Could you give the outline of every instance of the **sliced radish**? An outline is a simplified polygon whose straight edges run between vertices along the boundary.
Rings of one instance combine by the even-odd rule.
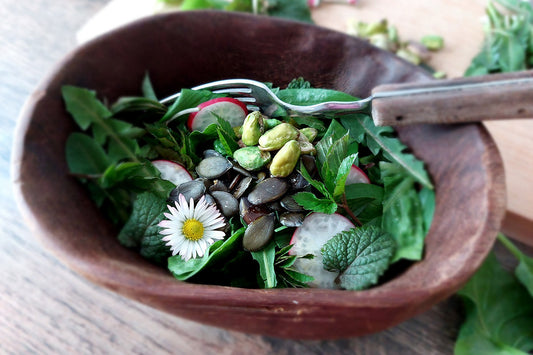
[[[345,185],[353,184],[358,183],[365,183],[369,184],[370,180],[366,174],[358,167],[356,165],[352,165],[351,169],[347,177]]]
[[[151,162],[156,168],[160,171],[162,179],[167,180],[173,183],[178,186],[182,183],[192,180],[192,177],[185,167],[177,163],[167,160],[156,160]]]
[[[333,214],[313,213],[306,217],[301,226],[296,229],[290,243],[294,245],[290,251],[291,255],[303,256],[307,254],[314,254],[314,259],[297,259],[294,266],[297,271],[311,276],[316,279],[308,284],[309,286],[323,288],[338,288],[334,281],[338,274],[334,272],[329,272],[323,268],[322,255],[320,250],[327,241],[337,234],[343,231],[355,228],[354,224],[350,220],[339,214]]]
[[[242,102],[232,98],[224,97],[210,100],[198,105],[198,111],[190,114],[187,124],[190,131],[202,131],[209,125],[217,122],[217,117],[220,117],[229,122],[232,127],[242,126],[248,112],[246,106]]]

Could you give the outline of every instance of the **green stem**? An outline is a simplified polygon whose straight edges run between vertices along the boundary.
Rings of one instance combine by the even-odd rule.
[[[522,254],[520,250],[506,237],[501,233],[499,233],[497,237],[500,242],[519,260],[521,259]]]

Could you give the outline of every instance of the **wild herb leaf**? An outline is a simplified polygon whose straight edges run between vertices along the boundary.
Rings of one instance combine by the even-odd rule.
[[[454,351],[456,355],[479,354],[520,354],[533,350],[533,304],[531,296],[523,286],[518,282],[514,276],[502,268],[494,255],[490,254],[477,272],[458,293],[463,298],[466,314],[466,319],[460,330]]]
[[[82,130],[86,130],[93,124],[101,121],[107,118],[111,117],[111,112],[98,100],[94,91],[68,85],[62,87],[62,94],[68,111]]]
[[[382,203],[383,197],[383,188],[379,185],[359,183],[357,184],[350,184],[346,186],[345,191],[346,202],[348,206],[361,223],[366,224],[374,220],[374,225],[381,226],[381,217],[383,214],[383,207]]]
[[[175,115],[184,110],[194,108],[200,104],[211,99],[216,97],[220,97],[220,95],[213,94],[211,91],[205,90],[197,90],[183,89],[179,97],[168,109],[165,115],[161,118],[160,122],[165,122],[173,118]],[[179,121],[184,121],[189,117],[186,115],[181,117]]]
[[[168,260],[168,269],[172,272],[173,276],[179,280],[186,280],[197,274],[203,270],[208,269],[213,264],[226,258],[237,250],[242,249],[242,238],[245,228],[243,227],[232,234],[229,238],[215,242],[206,252],[202,258],[195,258],[184,261],[179,255],[171,256]]]
[[[102,147],[91,137],[85,134],[75,132],[68,137],[65,150],[67,163],[69,167],[70,172],[74,174],[89,175],[95,175],[102,174],[110,164],[110,160]]]
[[[396,252],[393,258],[393,262],[403,258],[411,260],[421,260],[423,253],[426,230],[424,222],[424,212],[418,195],[414,185],[415,181],[407,171],[402,167],[393,163],[381,162],[380,165],[384,187],[382,229],[394,236],[397,246]]]
[[[404,151],[407,147],[400,142],[397,138],[391,136],[394,132],[391,127],[378,127],[374,125],[371,117],[365,114],[354,114],[342,118],[341,122],[349,131],[351,136],[358,142],[367,146],[375,156],[381,152],[386,159],[403,167],[408,174],[425,187],[432,189],[433,187],[423,162],[415,158],[412,154],[404,153]]]
[[[341,232],[333,237],[323,246],[321,250],[325,270],[340,273],[336,281],[342,288],[350,290],[360,290],[365,289],[377,283],[378,279],[389,266],[391,258],[394,253],[394,240],[387,234],[375,227],[360,227]]]
[[[325,126],[322,120],[318,118],[310,116],[301,117],[297,116],[293,117],[291,117],[291,121],[292,119],[296,124],[313,128],[317,129],[317,131],[322,132],[326,130]]]
[[[523,253],[506,237],[505,237],[501,232],[498,236],[498,240],[508,249],[519,262],[519,263],[515,270],[515,275],[517,278],[528,291],[531,297],[533,297],[533,258],[528,256]]]
[[[336,176],[334,182],[334,188],[332,193],[335,200],[339,200],[342,195],[344,194],[346,181],[351,169],[357,158],[357,152],[356,154],[352,154],[344,158],[338,168]]]
[[[300,169],[299,171],[306,180],[307,181],[325,197],[330,200],[334,201],[332,195],[328,190],[323,182],[315,180],[310,176],[305,167],[303,164],[300,164]]]
[[[264,288],[275,288],[277,284],[276,272],[274,268],[275,258],[275,247],[276,245],[274,241],[272,241],[265,247],[261,251],[251,252],[253,259],[257,261],[259,265],[259,270],[260,276],[264,284]]]
[[[305,209],[310,211],[331,214],[335,213],[337,210],[337,204],[335,201],[328,199],[321,199],[316,197],[313,193],[309,192],[299,192],[294,195],[294,200],[301,206]]]
[[[160,229],[157,225],[164,217],[163,213],[167,208],[166,199],[150,192],[146,192],[138,195],[133,204],[133,210],[129,219],[119,233],[118,239],[124,246],[132,248],[137,248],[144,257],[157,263],[163,263],[170,254],[169,249],[161,239],[162,236],[159,233]]]
[[[297,105],[309,105],[321,103],[327,101],[352,101],[356,98],[346,93],[334,90],[314,88],[310,88],[308,89],[284,89],[279,91],[277,95],[280,99],[286,102]]]
[[[153,101],[159,102],[158,101],[157,96],[154,89],[150,79],[150,77],[148,73],[146,73],[143,79],[141,88],[144,97]]]

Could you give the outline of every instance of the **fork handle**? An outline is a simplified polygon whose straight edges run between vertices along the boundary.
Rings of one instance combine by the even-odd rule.
[[[496,74],[474,77],[431,81],[426,83],[389,84],[377,86],[372,92],[373,97],[372,108],[373,118],[376,125],[389,125],[394,126],[425,123],[452,123],[473,122],[496,119],[533,118],[533,71],[523,71],[510,73]]]

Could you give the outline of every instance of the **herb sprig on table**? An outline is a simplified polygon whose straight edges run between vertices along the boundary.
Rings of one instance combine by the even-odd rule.
[[[501,233],[497,238],[511,253],[519,263],[513,273],[504,269],[493,254],[488,257],[479,270],[458,294],[463,300],[466,316],[465,321],[461,327],[455,347],[455,355],[486,354],[525,354],[533,350],[533,258],[527,256]],[[465,76],[471,76],[523,70],[533,68],[533,7],[529,1],[513,0],[493,0],[488,2],[486,13],[485,36],[482,48],[465,72]]]

